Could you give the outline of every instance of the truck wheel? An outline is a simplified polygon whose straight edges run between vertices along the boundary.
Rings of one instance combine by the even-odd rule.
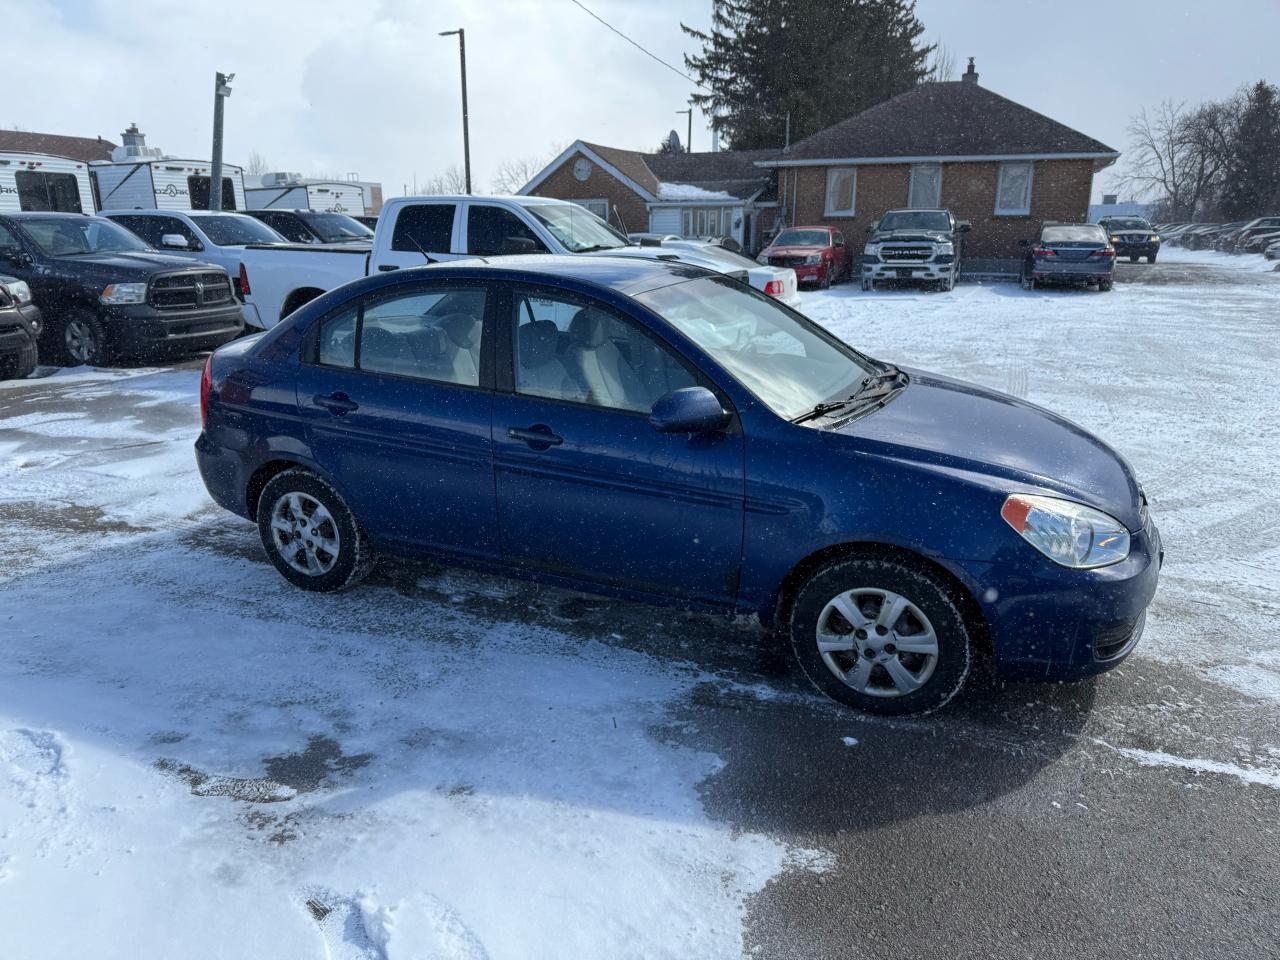
[[[100,319],[93,311],[83,308],[72,308],[63,317],[57,327],[59,345],[62,358],[66,364],[74,366],[80,365],[103,366],[109,363],[112,357],[112,352],[105,328]]]
[[[302,589],[320,592],[340,591],[354,585],[364,578],[373,567],[374,557],[367,540],[354,515],[334,488],[309,470],[295,467],[279,473],[267,483],[258,499],[256,513],[262,543],[270,561],[285,578]]]
[[[0,380],[9,379],[23,379],[29,376],[35,369],[38,363],[38,349],[34,338],[30,343],[15,354],[0,358]]]
[[[828,267],[818,285],[819,289],[825,290],[830,288],[833,282],[832,269]]]
[[[950,275],[941,282],[941,290],[944,292],[949,292],[953,290],[955,285],[955,275]]]
[[[818,690],[840,703],[868,712],[891,715],[927,713],[944,706],[963,686],[970,668],[973,647],[964,620],[945,583],[934,573],[894,559],[869,557],[834,562],[813,575],[798,593],[790,617],[789,630],[793,651],[804,673]]]
[[[864,292],[873,292],[876,288],[874,279],[863,279],[861,283],[861,287]]]
[[[1021,279],[1021,285],[1024,290],[1036,290],[1036,279],[1030,274],[1024,273]]]
[[[1139,255],[1129,255],[1128,259],[1130,263],[1136,263],[1139,259]]]
[[[1155,264],[1157,257],[1154,253],[1146,257],[1148,264]]]

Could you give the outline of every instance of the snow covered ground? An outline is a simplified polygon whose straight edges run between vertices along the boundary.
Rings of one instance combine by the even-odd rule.
[[[78,370],[0,388],[0,957],[428,958],[739,957],[752,903],[781,875],[822,877],[832,862],[822,844],[722,818],[706,787],[728,763],[686,709],[706,694],[759,701],[807,696],[744,661],[709,663],[698,651],[703,620],[645,608],[617,612],[592,598],[444,569],[393,569],[346,596],[314,596],[292,589],[262,560],[252,526],[210,505],[192,463],[197,369]],[[1126,265],[1113,293],[1024,291],[1012,284],[962,285],[949,294],[843,288],[804,294],[806,311],[852,343],[885,359],[971,379],[1059,410],[1106,438],[1136,465],[1164,534],[1168,560],[1135,671],[1176,664],[1274,728],[1280,693],[1280,461],[1280,282],[1238,259],[1167,252],[1158,270]],[[1164,741],[1105,742],[1106,749],[1138,766],[1232,777],[1270,791],[1280,782],[1280,747],[1273,737],[1216,760],[1183,757]],[[850,725],[829,711],[830,747],[849,757],[869,756],[897,727]]]

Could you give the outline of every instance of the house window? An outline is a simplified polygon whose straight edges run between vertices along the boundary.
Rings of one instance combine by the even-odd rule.
[[[931,163],[929,164],[916,164],[911,167],[908,203],[908,207],[918,209],[937,208],[941,206],[940,200],[942,171],[940,164]]]
[[[829,168],[827,172],[825,211],[825,216],[853,216],[855,212],[856,178],[856,168]]]
[[[1033,167],[1032,162],[1010,162],[1000,164],[995,212],[998,215],[1026,215],[1030,213]]]
[[[702,208],[686,208],[683,212],[682,237],[715,237],[729,235],[732,231],[732,208],[704,207]]]
[[[592,199],[588,200],[575,200],[574,202],[582,206],[601,219],[607,221],[609,216],[609,204],[607,200],[601,199]]]

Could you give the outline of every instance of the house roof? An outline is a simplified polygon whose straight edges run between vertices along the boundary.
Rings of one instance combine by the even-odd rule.
[[[762,166],[798,164],[805,161],[860,160],[903,158],[965,158],[1061,155],[1114,159],[1118,154],[1112,147],[970,81],[927,82],[818,132],[794,144],[788,153],[759,162]]]
[[[648,166],[642,153],[635,151],[594,144],[583,141],[581,145],[587,147],[622,173],[642,187],[650,194],[656,194],[658,190],[658,178]]]
[[[0,130],[0,152],[14,152],[37,153],[63,157],[88,162],[94,160],[110,160],[112,150],[116,145],[99,137],[95,139],[91,138],[46,134],[15,130]]]

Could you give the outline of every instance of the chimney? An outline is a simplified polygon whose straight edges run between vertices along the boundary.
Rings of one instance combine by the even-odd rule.
[[[977,84],[979,76],[975,69],[974,61],[975,57],[968,57],[968,63],[967,70],[962,76],[962,81],[968,83]]]

